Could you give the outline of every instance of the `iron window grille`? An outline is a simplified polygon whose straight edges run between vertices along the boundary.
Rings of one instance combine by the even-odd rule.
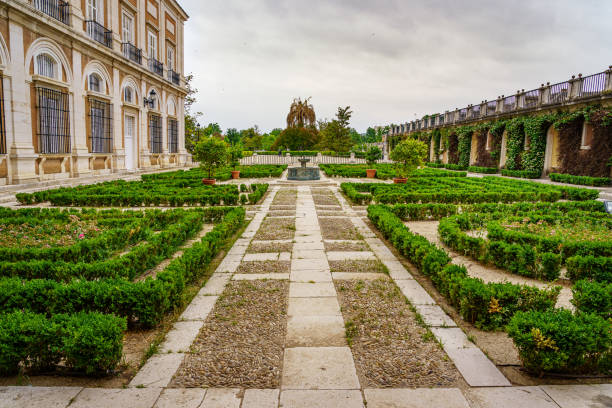
[[[90,74],[89,79],[89,89],[90,91],[99,92],[101,91],[101,82],[100,78],[96,75],[94,74]]]
[[[38,125],[37,132],[38,134],[39,152],[43,154],[65,154],[70,152],[70,125],[68,93],[52,89],[37,86],[36,91],[37,99]]]
[[[178,121],[174,119],[168,119],[168,127],[169,149],[169,153],[178,153]]]
[[[112,153],[113,140],[112,121],[112,104],[96,99],[90,98],[89,101],[90,107],[89,111],[90,125],[90,133],[89,137],[90,143],[90,148],[92,153]]]
[[[34,0],[33,4],[36,9],[61,22],[66,25],[70,25],[70,14],[69,5],[66,1],[60,0]]]
[[[138,64],[142,65],[142,50],[139,48],[128,42],[124,42],[126,43],[122,43],[122,51],[125,58],[134,62]]]
[[[0,154],[6,154],[6,140],[5,119],[5,110],[3,92],[3,78],[0,74]]]
[[[94,40],[100,43],[109,48],[112,48],[112,31],[108,29],[93,19],[85,21],[88,35]]]
[[[162,120],[161,116],[157,115],[149,115],[149,130],[150,148],[150,152],[156,154],[162,153]]]
[[[168,69],[167,73],[167,77],[168,81],[172,82],[173,84],[178,85],[180,84],[180,75],[176,72],[171,69]]]

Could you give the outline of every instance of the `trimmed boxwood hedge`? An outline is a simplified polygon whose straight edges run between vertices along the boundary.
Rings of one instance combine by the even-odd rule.
[[[522,310],[546,310],[554,307],[560,288],[542,289],[505,283],[485,283],[480,279],[467,277],[466,268],[451,264],[451,260],[447,253],[428,241],[425,237],[412,233],[388,207],[381,205],[368,206],[368,216],[386,238],[424,274],[430,278],[439,291],[443,295],[457,308],[463,319],[484,330],[491,330],[503,328],[515,313]]]
[[[367,176],[366,169],[376,169],[376,179],[390,179],[396,176],[396,172],[392,164],[381,163],[372,165],[362,164],[320,164],[319,166],[324,173],[329,177],[340,176],[338,177],[359,178],[366,178]],[[467,172],[455,172],[440,170],[425,168],[414,171],[413,177],[467,177]]]
[[[502,169],[501,172],[502,176],[520,178],[537,179],[541,177],[541,173],[536,171],[522,170],[516,170]]]
[[[495,174],[499,172],[500,171],[496,168],[492,167],[469,166],[468,169],[469,172],[479,173],[490,174]]]
[[[568,174],[550,173],[549,176],[552,181],[565,183],[572,184],[592,186],[609,186],[611,183],[611,179],[607,177],[600,177],[578,176]]]

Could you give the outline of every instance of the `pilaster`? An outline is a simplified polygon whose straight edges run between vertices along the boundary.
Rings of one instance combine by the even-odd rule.
[[[71,168],[71,176],[82,176],[91,173],[90,164],[90,159],[91,155],[87,146],[86,120],[89,120],[89,115],[85,108],[86,104],[86,99],[82,71],[82,66],[81,53],[77,50],[73,50],[73,80],[71,86],[71,105],[70,110],[73,134],[72,141],[72,148],[73,160]]]
[[[123,120],[122,115],[122,92],[118,67],[113,67],[113,96],[112,94],[113,109],[113,170],[117,171],[125,169],[125,150],[123,142],[123,133],[122,124]]]

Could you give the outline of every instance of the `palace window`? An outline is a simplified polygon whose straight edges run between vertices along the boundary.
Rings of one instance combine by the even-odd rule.
[[[124,102],[129,103],[134,103],[134,93],[132,87],[128,86],[127,85],[124,89]]]
[[[174,119],[168,119],[168,129],[169,153],[178,153],[178,121]]]
[[[112,153],[112,104],[97,99],[89,98],[90,110],[89,109],[90,126],[90,148],[92,153]]]
[[[149,115],[149,132],[150,148],[150,152],[157,154],[162,153],[162,120],[161,116],[157,115]]]
[[[37,86],[36,90],[37,102],[38,124],[37,135],[38,133],[39,152],[43,154],[62,154],[70,152],[70,132],[69,109],[68,93],[52,89]]]
[[[102,92],[101,87],[102,81],[100,77],[96,74],[90,74],[89,77],[89,90],[94,92],[98,92],[98,93]]]
[[[39,54],[36,58],[37,74],[43,76],[54,79],[56,79],[58,71],[57,62],[50,55],[46,54]]]

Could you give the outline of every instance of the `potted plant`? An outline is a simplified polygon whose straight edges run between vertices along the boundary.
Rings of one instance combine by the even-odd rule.
[[[202,180],[203,184],[211,185],[215,184],[214,174],[215,170],[224,166],[227,162],[228,156],[226,143],[214,137],[208,137],[199,141],[198,141],[194,148],[193,157],[195,161],[199,162],[202,169],[208,173],[208,177]]]
[[[377,160],[378,160],[382,157],[382,153],[380,149],[376,146],[371,146],[366,153],[366,163],[370,166],[375,165]],[[377,170],[369,167],[366,171],[367,178],[375,178]]]
[[[394,183],[406,183],[407,177],[413,173],[418,167],[423,165],[423,161],[428,153],[428,146],[423,142],[413,139],[406,139],[399,143],[393,150],[390,155],[391,160],[395,161],[394,166],[398,177],[393,179]]]
[[[229,157],[231,165],[234,168],[231,172],[232,179],[238,179],[240,175],[240,171],[237,170],[237,166],[240,164],[240,160],[243,156],[243,151],[241,145],[235,145],[230,148],[228,154],[229,152]]]

